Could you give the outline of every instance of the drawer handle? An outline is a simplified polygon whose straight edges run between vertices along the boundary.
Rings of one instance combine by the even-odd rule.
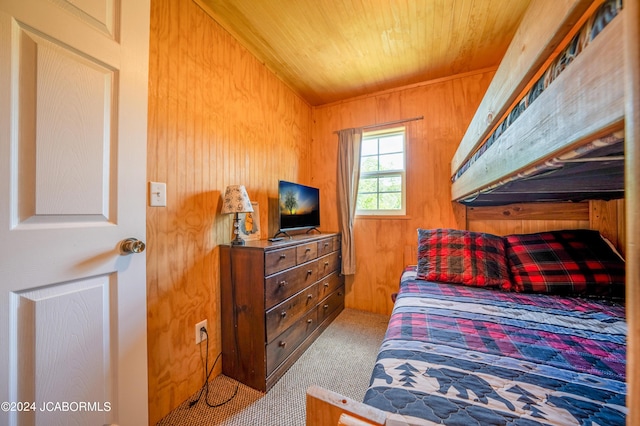
[[[288,284],[286,280],[281,280],[283,281],[280,281],[279,285],[280,287],[284,287]]]
[[[306,248],[305,252],[307,252],[307,253],[311,251],[311,248]]]
[[[327,243],[326,241],[324,244],[324,247],[328,247],[329,245],[328,241]]]
[[[280,254],[280,259],[285,259],[286,258],[286,254]]]
[[[327,261],[325,261],[324,264],[325,267],[329,266],[329,262]]]
[[[307,322],[309,324],[311,324],[313,322],[312,319],[308,319]]]
[[[329,307],[328,303],[327,305],[326,303],[323,307],[324,309],[328,309]]]
[[[286,311],[282,311],[281,313],[281,317],[283,318],[286,317],[287,313]]]
[[[337,292],[338,296],[342,296],[343,295],[342,292],[338,292],[338,294]]]
[[[313,298],[313,294],[309,294],[308,297],[308,299],[312,299]]]
[[[284,348],[286,346],[286,342],[284,341],[280,341],[279,344],[280,347]]]
[[[308,270],[307,271],[307,275],[310,275],[314,272],[310,269]]]
[[[325,282],[324,285],[324,287],[329,287],[329,283],[327,282]]]

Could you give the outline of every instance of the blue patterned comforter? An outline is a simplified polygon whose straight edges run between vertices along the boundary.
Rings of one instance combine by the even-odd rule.
[[[614,302],[542,295],[512,293],[416,280],[414,269],[408,269],[402,277],[401,286],[364,402],[385,411],[397,414],[396,418],[410,424],[489,425],[624,425],[627,410],[625,406],[626,386],[625,379],[626,327],[624,306]]]

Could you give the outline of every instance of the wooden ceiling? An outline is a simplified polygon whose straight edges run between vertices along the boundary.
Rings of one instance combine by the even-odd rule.
[[[530,0],[234,0],[193,0],[198,4],[260,60],[311,105],[317,106],[361,95],[482,69],[497,67],[511,40]]]

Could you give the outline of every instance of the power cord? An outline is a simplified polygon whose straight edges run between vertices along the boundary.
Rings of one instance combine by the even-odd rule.
[[[209,389],[209,379],[222,353],[221,351],[217,356],[210,370],[208,369],[209,349],[209,338],[207,330],[205,327],[201,327],[200,332],[206,334],[206,360],[204,363],[204,368],[205,378],[203,386],[201,388],[197,398],[189,402],[189,408],[190,408],[197,404],[200,400],[203,392],[205,392],[205,396],[204,400],[208,407],[212,408],[216,408],[224,405],[231,401],[236,395],[238,391],[239,384],[237,383],[234,393],[226,400],[217,404],[212,404],[208,401]],[[200,346],[200,355],[202,361],[202,346]]]

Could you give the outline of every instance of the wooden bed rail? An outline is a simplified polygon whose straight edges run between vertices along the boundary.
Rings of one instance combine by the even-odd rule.
[[[409,426],[400,416],[385,412],[376,408],[343,396],[335,392],[314,385],[307,390],[306,397],[306,426],[334,426],[338,425],[351,426]]]
[[[375,426],[381,426],[385,425],[386,417],[386,413],[380,410],[343,396],[337,393],[318,386],[312,386],[307,390],[306,397],[306,426],[334,426],[338,425],[342,418],[343,424],[355,424]],[[352,423],[356,420],[362,423]]]

